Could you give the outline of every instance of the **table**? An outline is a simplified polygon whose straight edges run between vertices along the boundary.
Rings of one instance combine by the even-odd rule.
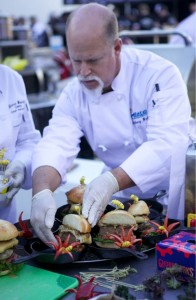
[[[74,263],[66,265],[43,264],[35,260],[28,263],[31,265],[62,274],[70,276],[79,275],[80,272],[88,271],[89,268],[97,268],[102,269],[113,268],[115,264],[119,268],[123,268],[129,266],[136,269],[139,272],[135,273],[130,273],[126,278],[120,279],[121,281],[136,285],[142,284],[144,280],[154,275],[158,271],[156,265],[156,255],[154,250],[148,253],[149,259],[143,260],[137,259],[133,256],[129,258],[110,261],[106,261],[93,263]],[[184,295],[183,288],[175,290],[168,290],[167,288],[162,299],[162,300],[177,299],[177,295]],[[142,291],[134,291],[133,289],[129,289],[130,294],[135,296],[138,300],[151,299],[155,299],[149,297],[149,295]],[[75,299],[75,294],[71,293],[62,298],[62,300],[71,300]],[[106,292],[107,293],[111,291],[103,287],[96,287],[96,291]]]

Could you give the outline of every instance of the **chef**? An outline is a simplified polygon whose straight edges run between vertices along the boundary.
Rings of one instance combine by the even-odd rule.
[[[40,139],[40,133],[35,129],[31,113],[28,102],[24,83],[21,76],[16,72],[6,66],[0,65],[0,131],[1,129],[0,138],[0,157],[1,179],[4,177],[9,179],[11,185],[8,189],[7,193],[3,194],[0,194],[0,219],[4,219],[14,223],[17,221],[18,217],[16,214],[16,204],[13,198],[20,188],[29,189],[32,183],[31,174],[31,157],[34,146]],[[5,166],[4,162],[9,162]]]
[[[195,28],[196,20],[196,11],[194,11],[194,12],[184,19],[177,25],[175,29],[177,32],[181,32],[188,35],[191,39],[193,44],[195,44],[196,42],[196,32],[194,28]],[[172,35],[170,40],[169,43],[172,44],[183,44],[184,46],[184,41],[180,35]],[[196,8],[196,3],[195,6]]]
[[[179,194],[184,183],[185,155],[189,142],[189,136],[190,128],[189,123],[191,112],[187,91],[179,70],[170,62],[150,52],[135,49],[131,47],[122,49],[122,43],[118,36],[118,28],[116,16],[106,7],[93,2],[80,7],[69,16],[66,26],[66,36],[70,58],[77,77],[65,87],[53,111],[53,115],[48,127],[45,128],[43,138],[36,148],[33,157],[33,193],[31,217],[31,223],[40,238],[44,241],[56,241],[50,230],[54,222],[56,207],[53,193],[62,182],[66,182],[66,174],[73,162],[79,151],[80,138],[84,135],[95,153],[105,164],[106,168],[103,173],[88,184],[84,195],[82,213],[94,227],[114,193],[129,189],[129,195],[134,192],[139,196],[151,195],[163,188],[169,190],[170,186],[170,174],[172,162],[177,167],[178,177],[175,183],[171,200],[174,204],[172,216],[183,217],[183,199],[179,199]],[[178,153],[178,161],[172,157]]]

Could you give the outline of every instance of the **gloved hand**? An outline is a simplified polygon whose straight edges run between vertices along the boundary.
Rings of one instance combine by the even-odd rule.
[[[52,227],[54,223],[56,210],[57,210],[55,200],[53,196],[53,192],[48,189],[45,189],[40,192],[34,195],[32,199],[31,216],[30,220],[31,224],[35,231],[38,237],[45,243],[49,242],[53,242],[57,245],[57,242],[51,230]]]
[[[82,213],[85,218],[87,218],[92,227],[95,226],[100,217],[104,211],[113,194],[119,191],[119,187],[118,183],[116,179],[112,174],[111,172],[106,172],[93,180],[91,183],[86,186],[85,192],[83,198],[83,204]]]
[[[14,161],[13,161],[9,164],[8,165],[5,171],[5,177],[12,178],[13,182],[14,183],[10,186],[6,195],[7,204],[8,204],[19,190],[24,180],[25,176],[25,165],[20,161],[16,161],[18,160]]]

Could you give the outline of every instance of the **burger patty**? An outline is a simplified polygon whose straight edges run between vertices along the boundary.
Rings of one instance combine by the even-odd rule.
[[[70,232],[67,232],[62,230],[62,231],[59,232],[59,235],[63,243],[65,241],[68,235],[70,235],[69,244],[70,244],[77,241],[75,236]]]
[[[99,236],[103,236],[106,240],[108,238],[110,234],[115,234],[119,236],[121,236],[122,230],[120,226],[115,226],[110,225],[106,226],[102,226],[99,228],[99,232],[98,234]],[[131,227],[123,227],[125,232],[125,234],[127,234]]]

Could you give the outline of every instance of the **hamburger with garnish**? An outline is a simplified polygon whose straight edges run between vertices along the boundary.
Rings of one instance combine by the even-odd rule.
[[[60,225],[59,229],[59,233],[58,233],[61,238],[62,241],[65,241],[68,235],[70,234],[69,244],[70,243],[78,241],[82,244],[90,244],[92,243],[91,230],[91,226],[87,220],[81,215],[77,214],[73,214],[69,213],[64,216],[62,221],[62,225]]]
[[[133,204],[130,204],[130,207],[128,208],[128,212],[135,218],[136,222],[138,225],[138,232],[140,232],[143,236],[142,232],[144,232],[152,227],[149,221],[149,217],[150,211],[148,206],[144,200],[139,200],[139,198],[137,196],[133,195],[132,194],[130,198],[133,200]]]
[[[116,209],[114,210],[104,214],[98,222],[97,224],[98,228],[98,232],[97,234],[93,239],[93,240],[97,246],[105,248],[118,248],[115,244],[113,240],[109,239],[110,234],[114,234],[119,236],[120,238],[122,231],[122,226],[124,229],[126,235],[130,229],[134,226],[135,231],[137,229],[137,225],[135,220],[133,216],[125,210]]]
[[[18,245],[18,240],[17,238],[19,233],[18,232],[17,228],[11,223],[5,220],[1,219],[0,220],[0,276],[6,275],[16,269],[15,268],[15,267],[11,262],[14,255],[14,246]]]
[[[135,219],[137,224],[141,224],[142,223],[147,222],[149,221],[149,217],[150,211],[148,206],[145,201],[141,200],[137,200],[139,201],[134,201],[134,203],[130,205],[129,209],[128,207],[128,212],[133,215]]]

